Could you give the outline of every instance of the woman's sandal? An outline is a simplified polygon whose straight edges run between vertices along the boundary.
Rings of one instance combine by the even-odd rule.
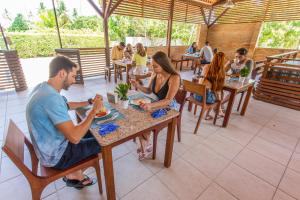
[[[210,115],[209,115],[205,117],[205,120],[212,120],[214,118]]]
[[[94,185],[97,181],[97,180],[93,178],[94,179],[92,179],[86,175],[83,176],[86,177],[82,180],[81,181],[73,179],[68,179],[65,177],[63,177],[63,181],[65,182],[68,187],[73,187],[79,190],[80,190],[85,187],[88,186]],[[88,181],[90,182],[86,184],[82,184],[87,181]]]

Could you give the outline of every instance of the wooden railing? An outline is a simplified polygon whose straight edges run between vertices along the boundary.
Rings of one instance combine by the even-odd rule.
[[[24,74],[22,69],[17,51],[13,50],[0,50],[0,90],[9,89],[15,88],[16,91],[22,91],[27,89],[27,85],[26,83]]]
[[[293,109],[300,110],[300,60],[296,58],[298,51],[290,52],[273,56],[268,56],[267,60],[264,64],[262,76],[255,91],[254,96],[257,99],[271,103],[291,108]]]

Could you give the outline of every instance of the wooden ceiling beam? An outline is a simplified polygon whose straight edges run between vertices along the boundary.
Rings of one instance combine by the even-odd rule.
[[[110,10],[109,15],[109,16],[112,15],[116,8],[120,5],[123,0],[118,0],[113,6]]]
[[[204,9],[205,8],[201,7],[201,13],[203,17],[203,19],[206,25],[207,25],[208,27],[209,23],[206,18],[205,11],[204,13]]]
[[[91,5],[102,18],[104,18],[104,16],[103,11],[92,1],[94,0],[88,0],[88,1]]]
[[[209,24],[208,28],[209,26],[209,28],[215,24],[222,16],[224,16],[229,9],[230,8],[226,8],[213,22]]]

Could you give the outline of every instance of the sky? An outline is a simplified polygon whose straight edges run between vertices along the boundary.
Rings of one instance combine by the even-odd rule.
[[[22,15],[27,16],[30,11],[31,11],[36,17],[40,2],[43,2],[47,9],[52,9],[52,0],[0,0],[0,21],[1,25],[5,27],[9,26],[9,21],[4,18],[3,15],[5,7],[8,10],[9,14],[12,19],[19,13],[24,14]],[[87,1],[88,0],[62,0],[64,1],[68,11],[69,11],[69,14],[72,14],[73,8],[77,9],[79,15],[96,15],[96,13],[94,10]],[[57,0],[55,0],[56,3]]]

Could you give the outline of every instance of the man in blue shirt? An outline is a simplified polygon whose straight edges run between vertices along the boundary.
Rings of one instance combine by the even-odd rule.
[[[95,116],[101,109],[103,105],[102,98],[99,94],[92,100],[84,102],[67,102],[66,98],[59,94],[62,89],[67,90],[75,81],[77,70],[77,65],[64,56],[57,56],[50,62],[49,69],[49,80],[36,86],[30,95],[26,110],[26,117],[28,124],[30,135],[34,148],[36,154],[43,166],[59,169],[65,169],[92,155],[100,153],[101,148],[94,137],[88,131],[90,126]],[[70,186],[80,189],[86,186],[94,184],[96,181],[91,179],[83,174],[82,169],[65,177],[64,181]],[[92,110],[80,124],[74,125],[68,114],[68,109],[74,109],[92,104],[93,104]]]

